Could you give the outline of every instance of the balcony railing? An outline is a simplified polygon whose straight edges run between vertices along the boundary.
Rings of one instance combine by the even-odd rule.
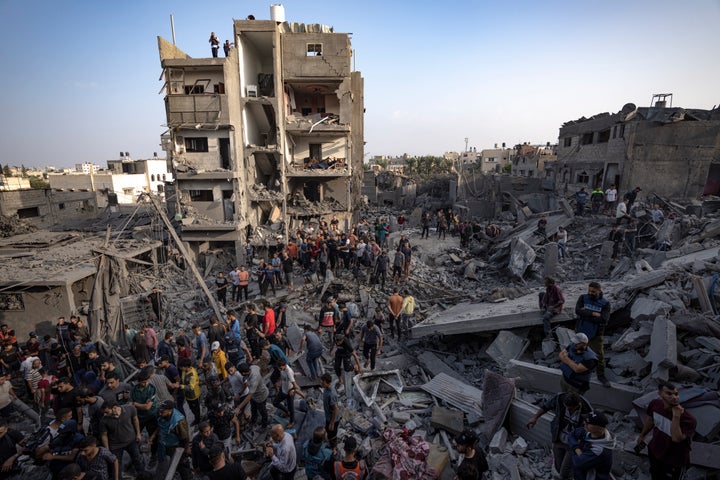
[[[166,97],[166,103],[169,122],[170,126],[175,126],[199,124],[203,125],[212,124],[224,125],[229,123],[227,94],[192,94],[190,95],[170,95]]]

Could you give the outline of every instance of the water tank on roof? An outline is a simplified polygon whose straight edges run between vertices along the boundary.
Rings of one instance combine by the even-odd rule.
[[[270,12],[271,20],[280,23],[285,22],[285,12],[284,8],[282,4],[272,4],[270,7]]]

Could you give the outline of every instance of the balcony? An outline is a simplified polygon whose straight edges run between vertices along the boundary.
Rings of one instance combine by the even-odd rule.
[[[166,109],[168,117],[169,127],[181,127],[213,125],[225,125],[229,124],[228,106],[227,94],[191,94],[189,95],[168,95],[166,98]]]
[[[329,113],[327,114],[315,114],[307,116],[301,116],[297,114],[288,115],[285,128],[286,132],[296,136],[310,137],[329,136],[344,136],[350,133],[350,125],[340,123],[340,117],[335,114]]]

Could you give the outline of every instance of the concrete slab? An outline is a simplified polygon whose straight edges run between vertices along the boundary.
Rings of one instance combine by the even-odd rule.
[[[511,403],[508,412],[508,423],[510,431],[513,435],[521,435],[527,440],[533,441],[542,446],[549,447],[551,436],[550,424],[554,418],[554,414],[550,412],[545,413],[537,422],[533,428],[527,428],[527,421],[534,415],[538,407],[522,400],[514,399]]]
[[[677,364],[677,337],[675,324],[666,317],[658,317],[653,324],[653,330],[651,336],[650,350],[645,360],[652,363],[651,377],[660,379],[667,380],[669,375],[669,369],[673,367]]]
[[[506,376],[515,379],[517,386],[531,391],[555,394],[560,390],[560,378],[562,374],[560,370],[533,364],[517,360],[511,360],[506,369]],[[604,387],[598,382],[593,379],[589,390],[584,396],[593,406],[602,407],[615,411],[627,413],[632,407],[632,401],[642,395],[641,391],[635,388],[614,383],[611,388]]]
[[[697,338],[696,336],[695,341],[702,346],[714,351],[720,353],[720,339],[714,337],[702,336]]]
[[[652,324],[649,322],[640,322],[638,330],[635,330],[631,328],[626,329],[616,341],[611,345],[611,349],[616,352],[620,352],[633,349],[636,349],[645,345],[650,341],[652,330]]]
[[[672,310],[672,306],[664,302],[646,297],[637,297],[632,305],[630,313],[631,318],[638,320],[652,320],[659,315],[666,316]]]
[[[708,441],[715,441],[720,431],[720,408],[714,405],[709,404],[688,408],[688,412],[692,414],[696,418],[697,422],[696,433]]]
[[[656,270],[649,272],[644,272],[635,276],[632,278],[627,280],[627,289],[632,290],[638,290],[647,288],[658,285],[664,282],[669,274],[669,272],[665,270]]]
[[[521,297],[500,303],[462,303],[430,316],[424,321],[419,323],[412,328],[412,333],[414,338],[430,335],[453,335],[467,333],[483,332],[542,325],[541,313],[538,307],[538,292],[535,291]],[[571,320],[574,316],[574,305],[578,296],[587,292],[587,282],[574,282],[561,285],[566,301],[564,312],[552,318],[551,323],[558,323]],[[603,289],[604,295],[610,302],[614,311],[624,307],[625,301],[620,299],[620,294],[626,290],[626,286],[619,282],[603,282]]]
[[[522,277],[527,269],[534,261],[536,257],[536,254],[533,248],[520,238],[514,238],[511,244],[511,253],[508,267],[514,276]]]
[[[445,408],[440,406],[433,407],[430,422],[432,426],[445,430],[455,435],[459,435],[463,431],[464,415],[462,412]]]
[[[702,277],[695,275],[691,275],[691,280],[701,308],[701,311],[705,313],[709,313],[713,311],[712,305],[711,301],[709,297],[708,291],[705,285]],[[699,272],[705,269],[703,261]]]
[[[501,330],[498,334],[496,338],[487,349],[486,352],[498,365],[502,366],[506,365],[509,360],[517,358],[525,351],[529,344],[528,340],[512,333],[506,330]]]
[[[483,426],[482,439],[486,442],[490,440],[496,432],[505,422],[508,410],[515,394],[515,384],[513,380],[486,369],[484,373],[483,390],[484,395],[483,412],[485,422]]]
[[[564,347],[570,344],[571,338],[574,334],[574,330],[567,328],[563,327],[559,327],[555,329],[555,332],[558,340],[558,344]]]
[[[460,381],[464,381],[464,376],[451,367],[439,357],[433,353],[428,351],[425,351],[418,356],[417,359],[422,366],[427,370],[432,377],[436,376],[442,373]]]

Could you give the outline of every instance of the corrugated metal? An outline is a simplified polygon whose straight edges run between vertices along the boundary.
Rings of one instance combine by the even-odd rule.
[[[446,374],[441,373],[420,387],[425,391],[441,399],[467,413],[477,413],[482,411],[482,391],[453,378]]]

